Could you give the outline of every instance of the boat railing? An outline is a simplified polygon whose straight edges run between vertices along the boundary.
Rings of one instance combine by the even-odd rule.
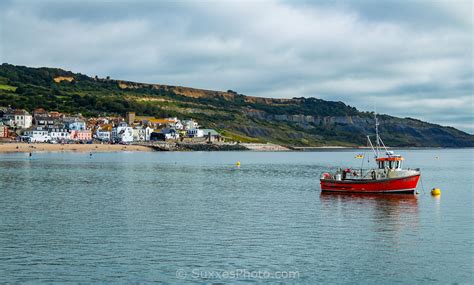
[[[360,180],[375,179],[387,177],[385,172],[381,172],[374,169],[338,169],[335,173],[329,174],[329,176],[322,174],[321,178],[323,179],[336,180]]]
[[[385,175],[385,174],[373,169],[356,169],[351,171],[346,173],[344,181],[345,180],[352,179],[350,180],[373,179],[380,178]]]
[[[324,173],[321,175],[321,179],[325,180],[375,180],[380,179],[389,178],[390,169],[386,169],[347,169],[343,169],[339,168],[333,173]],[[409,168],[405,171],[415,171],[420,172],[420,168]]]

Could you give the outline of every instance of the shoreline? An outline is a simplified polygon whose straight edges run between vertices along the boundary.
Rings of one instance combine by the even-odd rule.
[[[154,150],[150,148],[151,147],[136,145],[104,144],[60,144],[38,143],[0,143],[0,153],[18,153],[41,152],[110,152],[127,151],[150,152]]]
[[[343,151],[367,151],[371,148],[363,147],[331,146],[309,147],[286,147],[274,144],[249,144],[245,143],[239,144],[185,144],[167,143],[144,145],[137,145],[133,144],[129,145],[111,144],[60,144],[38,143],[6,142],[0,142],[0,153],[18,153],[41,152],[115,152],[130,151],[134,152],[175,151],[233,151],[268,152],[300,152]],[[443,147],[390,147],[389,149],[407,150],[414,149],[443,149]]]

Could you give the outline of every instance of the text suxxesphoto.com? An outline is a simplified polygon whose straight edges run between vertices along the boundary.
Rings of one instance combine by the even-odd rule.
[[[279,271],[257,270],[238,269],[234,270],[210,271],[199,269],[177,269],[176,272],[176,278],[183,280],[221,280],[242,279],[271,280],[300,279],[300,273],[297,271]]]

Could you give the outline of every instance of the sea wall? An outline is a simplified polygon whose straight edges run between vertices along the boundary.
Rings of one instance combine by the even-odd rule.
[[[150,145],[154,150],[159,151],[245,151],[249,149],[243,145],[237,144],[226,144],[222,143],[218,144],[198,143],[186,143],[164,142],[156,143]]]

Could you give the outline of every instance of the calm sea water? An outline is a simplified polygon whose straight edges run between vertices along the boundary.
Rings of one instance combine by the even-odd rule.
[[[267,282],[302,283],[473,283],[474,234],[473,197],[473,149],[400,150],[407,160],[405,167],[422,167],[422,181],[426,194],[419,183],[420,195],[321,195],[318,178],[324,170],[348,164],[358,166],[362,160],[355,159],[356,151],[276,153],[238,152],[97,153],[90,157],[88,153],[37,153],[31,159],[25,154],[0,154],[0,282],[116,282],[211,283]],[[436,186],[443,190],[440,198],[429,196],[429,189]],[[241,162],[241,168],[234,166],[237,161]]]

